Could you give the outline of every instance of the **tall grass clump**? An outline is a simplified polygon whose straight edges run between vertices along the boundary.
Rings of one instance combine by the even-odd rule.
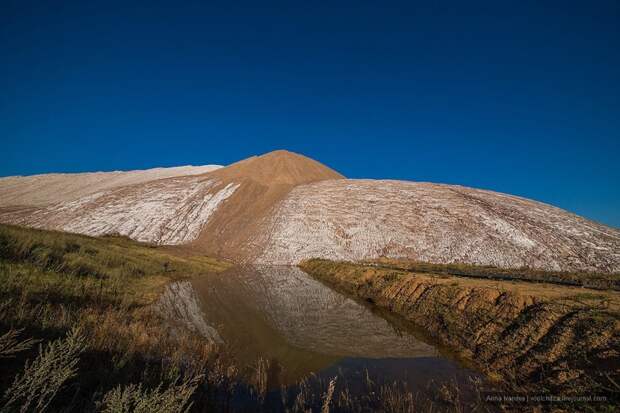
[[[85,339],[76,327],[69,332],[66,338],[55,340],[40,348],[39,354],[33,362],[27,361],[23,372],[16,377],[13,383],[5,393],[3,399],[5,403],[2,410],[7,412],[11,411],[30,412],[41,412],[45,411],[67,380],[75,376],[77,372],[77,366],[80,356],[86,348]]]
[[[154,389],[146,389],[140,384],[132,384],[123,387],[119,386],[110,391],[104,396],[101,411],[103,413],[172,413],[187,412],[191,407],[190,398],[201,380],[198,376],[197,378],[186,380],[178,384],[171,385],[166,388],[161,384]]]
[[[30,349],[38,341],[31,338],[19,341],[17,337],[23,332],[23,329],[11,329],[0,337],[0,359],[4,358],[8,358],[15,357],[19,353]]]

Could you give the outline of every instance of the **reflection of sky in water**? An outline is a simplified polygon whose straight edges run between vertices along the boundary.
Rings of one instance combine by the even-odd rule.
[[[459,369],[454,363],[440,358],[437,350],[431,345],[421,341],[409,331],[397,330],[390,322],[374,313],[367,307],[330,289],[295,267],[237,267],[220,274],[210,275],[172,286],[167,292],[168,312],[175,312],[174,317],[204,336],[215,337],[233,351],[242,363],[253,363],[259,356],[267,359],[281,371],[286,381],[295,380],[312,372],[329,371],[340,368],[352,371],[357,367],[373,370],[394,378],[406,377],[410,373],[416,376],[444,376]]]

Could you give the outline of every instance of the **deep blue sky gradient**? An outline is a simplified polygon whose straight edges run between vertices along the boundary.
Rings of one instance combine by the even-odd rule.
[[[261,2],[155,1],[0,1],[0,175],[128,169],[188,164],[227,163],[282,147],[312,157],[351,177],[388,178],[461,184],[516,194],[547,202],[610,225],[620,226],[620,1],[577,1],[401,2]]]

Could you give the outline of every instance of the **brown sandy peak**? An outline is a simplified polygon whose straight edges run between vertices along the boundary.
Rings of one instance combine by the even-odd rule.
[[[254,156],[235,163],[218,171],[212,175],[218,175],[223,178],[234,179],[247,179],[268,185],[279,184],[296,185],[330,179],[342,179],[344,176],[322,164],[308,157],[285,150],[278,150],[259,156]]]

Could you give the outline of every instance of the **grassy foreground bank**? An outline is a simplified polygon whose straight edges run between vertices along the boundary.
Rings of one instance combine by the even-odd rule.
[[[614,291],[591,290],[552,284],[511,281],[487,280],[427,272],[419,273],[408,269],[314,259],[299,265],[303,270],[337,289],[366,300],[400,315],[424,328],[446,345],[458,351],[490,376],[498,379],[513,389],[551,392],[576,395],[598,393],[617,397],[620,387],[620,294]]]
[[[169,281],[226,269],[229,264],[206,258],[178,258],[153,247],[118,237],[96,238],[0,225],[0,411],[145,411],[148,407],[154,411],[172,411],[186,405],[212,355],[204,343],[195,337],[167,335],[163,321],[150,307]]]

